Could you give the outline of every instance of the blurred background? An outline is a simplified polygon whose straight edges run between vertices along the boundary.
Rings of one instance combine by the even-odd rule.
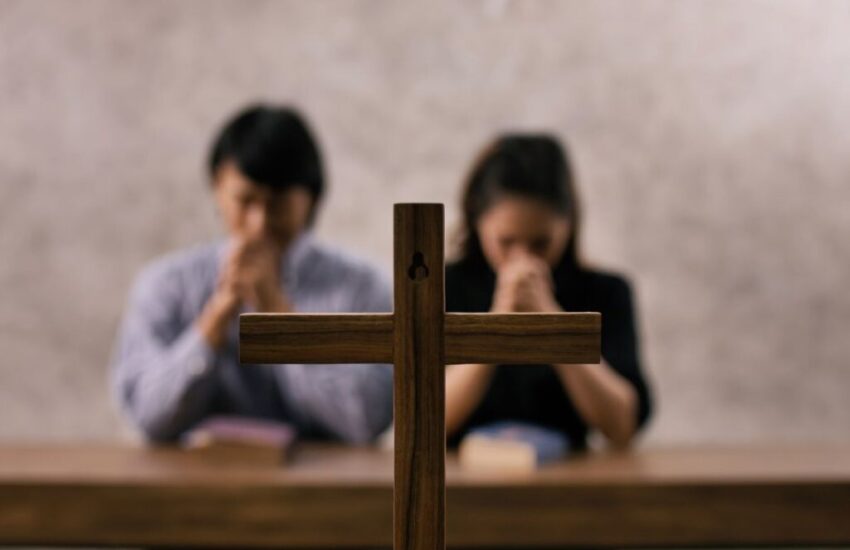
[[[850,427],[850,208],[850,3],[839,1],[507,1],[395,2],[379,0],[289,2],[163,1],[1,1],[0,6],[0,440],[104,440],[130,437],[107,392],[108,360],[129,287],[139,268],[159,254],[221,235],[203,169],[211,136],[235,110],[254,100],[292,103],[305,111],[324,148],[331,187],[316,229],[320,237],[369,257],[389,272],[392,251],[391,204],[401,201],[445,202],[450,231],[457,219],[460,182],[478,149],[499,130],[552,130],[571,146],[585,212],[584,252],[589,263],[631,275],[637,291],[644,359],[659,404],[644,443],[667,444],[847,440]]]

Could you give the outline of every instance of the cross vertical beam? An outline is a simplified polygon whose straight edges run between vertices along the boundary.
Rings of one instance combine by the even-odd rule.
[[[445,399],[444,297],[443,206],[439,204],[397,204],[394,208],[394,365],[395,478],[394,493],[394,550],[443,550],[445,546]]]

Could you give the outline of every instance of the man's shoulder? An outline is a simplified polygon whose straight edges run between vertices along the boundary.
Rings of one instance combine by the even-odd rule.
[[[185,280],[194,281],[206,279],[217,270],[222,242],[207,242],[168,252],[152,260],[142,269],[137,278],[137,286],[158,286],[167,284],[171,282],[177,283]]]
[[[384,278],[381,272],[374,263],[364,257],[338,247],[323,242],[313,241],[308,252],[305,257],[304,264],[313,274],[319,273],[332,276],[335,280],[352,282],[352,279],[359,281],[383,280]]]
[[[392,311],[392,285],[379,269],[371,262],[350,252],[325,244],[313,243],[301,264],[299,290],[319,301],[306,305],[326,311]]]

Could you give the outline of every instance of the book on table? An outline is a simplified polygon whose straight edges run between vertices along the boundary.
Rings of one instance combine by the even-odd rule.
[[[569,442],[567,436],[560,431],[528,423],[512,421],[502,421],[473,428],[461,441],[459,449],[459,462],[464,469],[492,469],[516,471],[532,471],[543,465],[565,457],[569,451]]]
[[[289,424],[272,420],[232,416],[214,416],[202,422],[185,435],[182,440],[182,446],[193,452],[200,452],[225,458],[229,457],[252,460],[256,459],[277,463],[285,462],[297,438],[296,430]]]

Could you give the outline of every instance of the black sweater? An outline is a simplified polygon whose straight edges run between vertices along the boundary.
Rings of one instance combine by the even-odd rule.
[[[602,314],[601,356],[636,389],[638,400],[638,422],[641,427],[649,417],[651,409],[650,393],[640,366],[635,313],[629,284],[622,276],[595,271],[560,268],[553,273],[556,289],[556,299],[565,311],[596,311]],[[449,446],[455,446],[471,428],[500,420],[519,420],[550,427],[564,432],[569,438],[572,446],[579,449],[586,446],[587,425],[580,417],[555,370],[550,365],[499,365],[481,402],[460,429],[449,440]],[[446,266],[446,310],[450,312],[489,312],[495,288],[496,276],[487,265],[462,261]]]

